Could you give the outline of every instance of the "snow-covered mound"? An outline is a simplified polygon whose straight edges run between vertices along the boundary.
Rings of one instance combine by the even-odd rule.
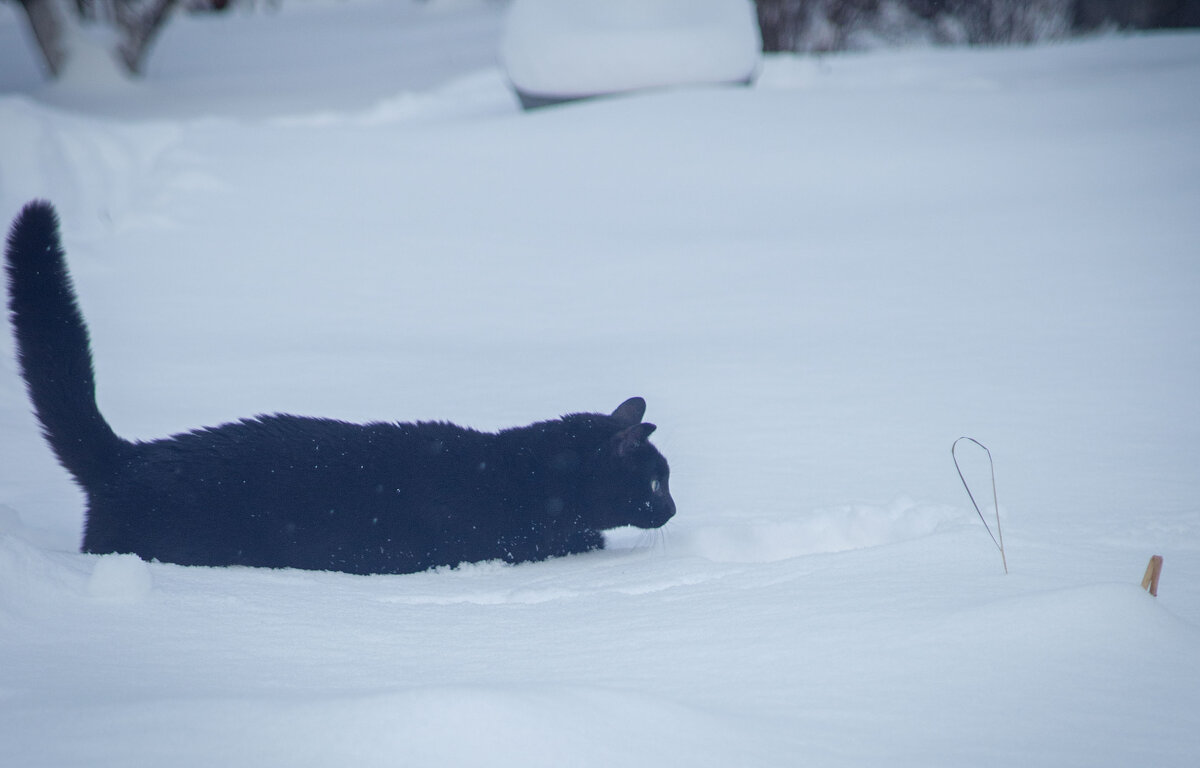
[[[753,4],[744,0],[515,0],[509,13],[501,48],[501,58],[510,80],[526,108],[579,98],[667,86],[715,83],[745,83],[752,80],[759,66],[761,41]]]

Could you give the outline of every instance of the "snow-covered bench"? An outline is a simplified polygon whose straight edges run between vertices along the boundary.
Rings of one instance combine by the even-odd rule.
[[[761,57],[761,37],[752,0],[514,0],[507,18],[499,56],[511,84],[526,109],[582,98],[678,85],[750,83],[756,75]]]

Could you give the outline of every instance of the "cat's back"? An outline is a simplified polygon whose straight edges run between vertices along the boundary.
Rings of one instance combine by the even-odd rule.
[[[199,475],[213,473],[219,468],[236,476],[359,474],[419,474],[452,461],[470,461],[476,456],[484,457],[490,452],[496,436],[444,422],[395,423],[381,422],[358,424],[332,419],[277,414],[253,418],[197,430],[154,441],[131,444],[126,467],[152,473],[159,471],[175,477],[186,471]]]
[[[484,468],[494,463],[494,435],[440,422],[355,424],[331,419],[272,414],[128,446],[119,477],[89,492],[91,509],[84,547],[89,551],[129,551],[181,564],[239,564],[346,570],[354,572],[401,572],[429,567],[425,557],[456,524],[445,513],[456,509],[466,530],[476,524],[467,519],[483,514],[481,501],[490,495]],[[365,546],[371,539],[386,544],[382,548]]]

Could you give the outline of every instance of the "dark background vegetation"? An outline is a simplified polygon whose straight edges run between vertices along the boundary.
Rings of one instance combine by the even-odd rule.
[[[923,42],[938,44],[1021,44],[1061,38],[1106,29],[1156,29],[1200,26],[1200,0],[756,0],[765,51],[828,51]]]
[[[1107,29],[1148,29],[1200,27],[1200,0],[755,0],[765,51],[820,52],[922,43],[940,45],[1025,44]],[[68,56],[69,39],[61,13],[74,14],[78,22],[108,25],[116,32],[115,54],[130,75],[139,75],[151,45],[172,11],[219,12],[238,7],[277,7],[281,0],[68,0],[6,0],[23,6],[49,74],[59,75]]]

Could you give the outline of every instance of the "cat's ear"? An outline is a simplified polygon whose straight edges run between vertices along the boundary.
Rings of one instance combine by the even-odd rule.
[[[615,419],[623,426],[630,426],[635,425],[641,422],[646,410],[646,403],[644,399],[640,397],[631,397],[622,403],[611,415]]]
[[[656,429],[656,425],[649,423],[639,423],[628,427],[616,433],[613,438],[613,445],[618,456],[623,456],[643,446],[649,437]]]

